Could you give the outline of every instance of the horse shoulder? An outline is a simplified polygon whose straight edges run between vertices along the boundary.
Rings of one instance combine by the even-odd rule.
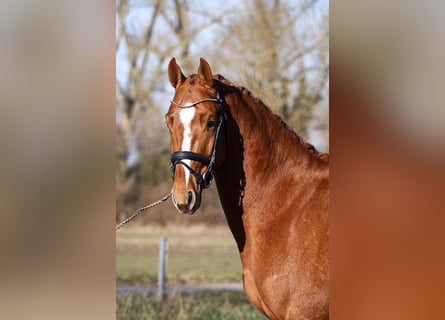
[[[328,254],[327,185],[325,175],[307,180],[302,192],[296,186],[282,189],[289,191],[273,196],[274,190],[279,188],[279,179],[261,195],[274,199],[267,204],[263,203],[263,207],[256,205],[254,211],[246,212],[245,221],[247,225],[248,239],[255,239],[247,243],[249,256],[246,260],[250,262],[245,265],[244,278],[246,291],[253,304],[271,319],[324,319],[328,313]],[[301,182],[297,175],[285,175],[291,184]],[[292,182],[294,176],[298,177]]]

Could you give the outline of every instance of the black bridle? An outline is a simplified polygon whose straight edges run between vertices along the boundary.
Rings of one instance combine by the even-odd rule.
[[[171,99],[171,103],[181,108],[190,108],[195,106],[200,103],[208,101],[216,102],[218,106],[218,117],[215,138],[210,158],[198,153],[187,151],[180,151],[172,153],[170,159],[170,166],[171,176],[174,181],[176,164],[181,164],[187,168],[195,177],[198,185],[199,185],[201,190],[210,187],[213,176],[213,168],[216,157],[216,151],[222,126],[226,115],[222,106],[222,100],[220,97],[219,91],[217,88],[216,98],[204,98],[190,104],[182,105]],[[208,167],[202,175],[193,169],[186,163],[182,160],[189,160],[201,162],[203,164]]]

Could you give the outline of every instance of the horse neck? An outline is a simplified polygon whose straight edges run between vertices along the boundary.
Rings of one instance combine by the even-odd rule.
[[[227,126],[229,131],[229,140],[225,162],[215,171],[215,178],[221,203],[223,207],[229,226],[237,242],[240,252],[242,252],[246,238],[244,229],[249,227],[244,224],[242,216],[246,213],[246,208],[257,205],[257,198],[249,186],[256,185],[266,185],[270,188],[269,182],[273,179],[277,181],[282,176],[293,174],[289,170],[309,171],[312,162],[316,161],[312,155],[307,152],[300,138],[293,133],[279,118],[275,116],[258,101],[246,95],[237,93],[226,95],[229,117]]]
[[[239,139],[231,142],[231,146],[235,154],[242,148],[242,160],[244,164],[243,168],[247,178],[251,181],[258,181],[258,183],[267,183],[270,178],[276,178],[276,175],[287,174],[286,170],[280,170],[285,167],[303,171],[320,161],[311,153],[309,145],[304,143],[302,139],[293,132],[279,117],[275,115],[257,99],[252,97],[247,90],[241,97],[235,95],[231,97],[233,101],[228,105],[235,124],[235,136],[239,135]],[[230,158],[230,149],[228,152]]]

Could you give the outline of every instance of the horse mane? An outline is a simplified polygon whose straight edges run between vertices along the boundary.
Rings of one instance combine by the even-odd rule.
[[[254,95],[251,91],[244,87],[235,84],[218,73],[214,78],[223,84],[234,88],[240,92],[243,97],[245,97],[247,102],[251,102],[268,114],[270,115],[273,120],[291,136],[292,140],[304,150],[306,154],[310,155],[312,157],[324,162],[329,162],[329,154],[320,152],[311,144],[307,142],[300,136],[291,128],[287,124],[282,118],[282,117],[272,112],[272,110],[259,98]]]

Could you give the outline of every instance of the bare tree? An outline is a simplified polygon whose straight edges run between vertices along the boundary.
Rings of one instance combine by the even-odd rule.
[[[326,113],[315,112],[320,105],[327,106],[328,60],[328,25],[327,10],[319,10],[320,3],[327,3],[323,0],[316,0],[299,2],[288,0],[244,0],[222,7],[217,2],[192,0],[118,0],[116,15],[116,53],[120,68],[116,80],[116,138],[117,158],[116,179],[118,212],[128,212],[134,209],[139,201],[148,201],[141,196],[163,183],[168,185],[168,136],[163,124],[163,115],[172,91],[166,76],[167,62],[173,55],[178,59],[186,72],[192,71],[200,55],[209,58],[215,71],[248,88],[279,114],[301,135],[306,137],[310,127],[327,133],[327,117],[322,118]],[[156,197],[161,192],[154,192]]]
[[[116,125],[117,161],[116,179],[118,204],[118,211],[125,211],[126,204],[133,204],[140,196],[142,183],[155,185],[159,178],[154,178],[153,172],[158,169],[159,161],[153,154],[166,153],[162,148],[168,145],[165,134],[160,134],[161,130],[163,110],[154,97],[160,93],[165,93],[167,80],[166,73],[166,61],[175,55],[186,66],[191,65],[190,52],[190,44],[196,36],[210,25],[215,23],[219,19],[200,19],[198,23],[196,19],[191,23],[191,15],[204,15],[195,10],[191,11],[187,0],[170,0],[138,1],[120,0],[117,3],[116,20],[117,24],[116,51],[117,55],[126,61],[127,68],[125,74],[120,73],[116,80],[116,111],[117,121]],[[161,171],[165,173],[168,166],[162,166]]]
[[[218,47],[223,48],[217,59],[222,67],[233,66],[234,60],[238,62],[232,79],[247,87],[257,95],[262,98],[264,102],[276,112],[282,115],[286,122],[292,126],[300,135],[307,139],[309,128],[314,119],[314,110],[327,96],[329,62],[328,57],[328,39],[329,35],[327,9],[320,14],[320,6],[323,2],[315,0],[299,2],[293,1],[287,1],[243,0],[240,14],[232,16],[226,30],[225,36]],[[318,125],[317,128],[322,128],[327,130],[327,126]]]

